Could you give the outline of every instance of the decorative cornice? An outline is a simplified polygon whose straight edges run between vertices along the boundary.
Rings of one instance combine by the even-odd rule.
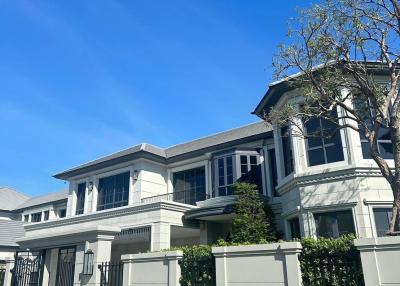
[[[64,226],[73,224],[94,221],[102,219],[124,216],[132,214],[164,209],[165,210],[175,211],[184,213],[188,210],[197,208],[196,206],[188,205],[183,204],[169,201],[165,201],[161,201],[152,203],[144,204],[139,203],[139,204],[122,207],[109,210],[102,211],[59,219],[38,223],[30,224],[24,226],[26,231],[30,231],[49,228],[54,227]]]
[[[353,179],[359,177],[382,177],[381,172],[377,169],[366,168],[358,167],[352,167],[348,168],[343,168],[343,169],[326,172],[326,173],[322,171],[317,173],[309,174],[301,174],[294,176],[292,180],[290,180],[282,185],[278,187],[278,191],[281,195],[289,191],[294,188],[299,187],[324,183],[339,180]]]

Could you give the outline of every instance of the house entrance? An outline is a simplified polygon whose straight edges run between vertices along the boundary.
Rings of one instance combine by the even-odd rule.
[[[75,255],[75,247],[68,247],[59,249],[58,262],[57,270],[56,285],[59,286],[73,286],[74,278]]]

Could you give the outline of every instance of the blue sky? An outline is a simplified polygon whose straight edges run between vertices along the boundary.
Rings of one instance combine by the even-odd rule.
[[[8,186],[30,195],[36,195],[67,188],[64,182],[52,178],[53,173],[142,142],[147,142],[161,147],[165,147],[256,121],[256,117],[250,113],[261,98],[272,78],[271,59],[278,44],[285,41],[288,19],[294,15],[298,0],[267,1],[193,0],[149,1],[104,1],[68,1],[0,1],[0,155],[0,186]]]

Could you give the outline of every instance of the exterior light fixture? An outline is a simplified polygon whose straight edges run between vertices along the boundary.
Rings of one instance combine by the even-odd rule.
[[[139,171],[138,170],[134,170],[133,173],[133,180],[137,181],[139,176]]]
[[[93,190],[93,183],[91,180],[88,184],[88,190],[91,191]]]
[[[93,266],[94,254],[92,250],[88,248],[84,254],[83,269],[82,274],[85,275],[92,275],[93,273]]]

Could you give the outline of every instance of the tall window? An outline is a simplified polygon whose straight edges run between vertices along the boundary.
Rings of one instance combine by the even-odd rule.
[[[76,213],[76,215],[82,214],[84,213],[85,195],[86,188],[86,184],[85,182],[83,183],[78,184],[77,193]]]
[[[336,238],[342,235],[348,234],[355,233],[354,223],[353,220],[353,216],[351,210],[345,210],[347,211],[330,212],[314,214],[314,217],[316,226],[317,236],[320,237],[332,238]]]
[[[272,185],[272,192],[274,197],[279,197],[279,194],[276,189],[277,183],[278,185],[277,173],[275,149],[271,149],[269,150],[268,151],[269,161],[270,163],[269,170],[272,181],[270,185]]]
[[[60,208],[62,209],[58,209],[58,216],[59,218],[63,218],[66,217],[66,209],[64,208]]]
[[[44,221],[50,220],[49,219],[49,210],[45,211],[44,212]]]
[[[240,155],[240,180],[243,181],[253,184],[257,184],[259,192],[262,193],[262,185],[261,181],[260,168],[258,160],[258,156],[254,155]]]
[[[42,218],[42,212],[39,212],[31,214],[31,222],[40,222]]]
[[[288,221],[290,229],[292,239],[301,238],[300,224],[299,217],[296,217],[289,220]]]
[[[130,172],[124,173],[100,179],[99,182],[98,205],[98,210],[102,210],[124,206],[128,204],[129,188],[129,182]]]
[[[217,163],[217,182],[218,196],[232,195],[233,194],[232,185],[234,181],[233,161],[233,157],[231,156],[226,156],[228,157],[224,157],[218,158]]]
[[[194,204],[198,201],[206,200],[205,168],[206,167],[200,167],[192,169],[173,173],[173,177],[174,201],[190,204]]]
[[[283,152],[284,166],[285,176],[286,176],[293,172],[294,168],[293,167],[293,155],[291,142],[291,138],[290,136],[288,127],[282,127],[281,130],[281,139]]]
[[[24,222],[28,222],[29,220],[29,215],[24,215]]]
[[[373,210],[376,230],[378,237],[385,236],[389,228],[390,221],[392,216],[392,209],[390,208],[374,208]],[[400,221],[397,217],[397,219],[395,227],[395,231],[399,231],[400,229]]]
[[[383,125],[382,124],[378,132],[377,139],[378,151],[384,159],[393,159],[393,147],[389,128]],[[371,103],[369,100],[365,102],[361,102],[359,99],[355,104],[357,110],[366,124],[369,129],[372,129],[373,125],[373,121],[376,115]],[[360,132],[360,139],[362,148],[363,158],[366,159],[373,159],[369,153],[369,149],[370,150],[368,141]],[[363,127],[359,125],[360,129]]]
[[[344,159],[342,144],[339,130],[334,134],[336,127],[333,123],[327,120],[319,118],[311,118],[304,124],[308,137],[306,141],[306,145],[308,156],[308,160],[309,166],[312,166],[341,161],[345,160]],[[330,136],[335,135],[332,137]]]

